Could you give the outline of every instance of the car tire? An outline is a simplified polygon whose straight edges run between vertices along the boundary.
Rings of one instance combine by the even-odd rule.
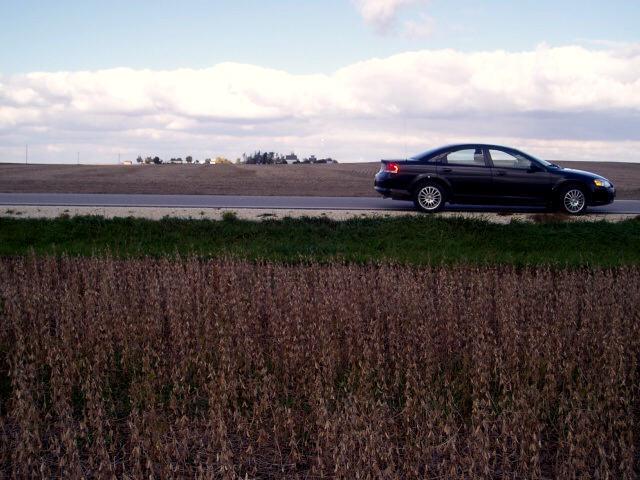
[[[561,212],[571,215],[579,215],[584,213],[587,207],[587,195],[584,188],[576,185],[571,185],[561,189],[558,199],[558,206]]]
[[[446,202],[446,191],[440,184],[433,182],[426,182],[420,184],[414,191],[413,198],[416,208],[421,211],[427,213],[433,213],[442,210]]]

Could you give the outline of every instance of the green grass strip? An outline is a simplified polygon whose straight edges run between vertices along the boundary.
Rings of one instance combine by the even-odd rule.
[[[518,222],[500,225],[478,220],[455,218],[439,218],[426,216],[335,221],[319,218],[268,220],[260,222],[243,221],[231,218],[220,221],[171,219],[156,221],[130,218],[108,219],[93,216],[49,219],[22,219],[0,218],[0,255],[24,255],[33,251],[38,254],[100,255],[108,253],[117,257],[128,257],[174,255],[229,256],[249,259],[291,262],[310,261],[329,261],[368,262],[387,261],[415,265],[456,263],[579,266],[612,266],[640,264],[640,220],[634,219],[618,223],[598,222],[560,222],[537,224]]]

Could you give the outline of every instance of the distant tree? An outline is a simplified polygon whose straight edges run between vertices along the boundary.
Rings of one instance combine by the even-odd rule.
[[[244,163],[249,164],[256,164],[257,162],[258,157],[260,154],[260,152],[256,152],[253,154],[249,155],[243,154]]]
[[[156,155],[153,159],[153,163],[157,165],[162,163],[162,160],[157,156]]]
[[[211,160],[212,159],[208,158],[204,160],[204,163],[208,165],[211,164]]]
[[[241,159],[239,158],[237,158],[235,162],[236,164],[240,164],[241,163]]]
[[[252,154],[248,155],[244,152],[241,159],[237,159],[235,163],[256,164],[283,164],[298,161],[298,157],[293,153],[286,156],[272,151],[264,152],[258,150]]]
[[[143,158],[140,156],[138,156],[136,160],[137,163],[139,164],[143,163]]]
[[[265,163],[269,164],[273,164],[275,160],[275,153],[273,152],[269,152],[267,155],[266,161]]]
[[[149,156],[145,158],[144,163],[147,164],[151,164],[153,162],[153,158]]]
[[[185,160],[186,160],[187,163],[192,163],[193,161],[193,160],[192,156],[187,156]]]
[[[217,164],[231,164],[231,161],[224,157],[219,156],[215,159],[214,163]]]

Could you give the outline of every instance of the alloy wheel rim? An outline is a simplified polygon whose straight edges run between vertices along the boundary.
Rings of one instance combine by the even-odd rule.
[[[421,189],[418,196],[418,200],[421,206],[426,210],[433,210],[439,207],[442,200],[442,195],[438,188],[432,186],[428,186]]]
[[[574,213],[580,212],[584,208],[585,202],[585,197],[582,191],[576,189],[572,189],[567,192],[564,197],[564,205],[567,211]]]

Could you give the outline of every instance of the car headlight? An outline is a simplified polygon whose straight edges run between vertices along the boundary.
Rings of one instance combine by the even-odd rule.
[[[611,183],[609,181],[602,179],[595,179],[594,182],[595,186],[598,187],[608,188],[611,187]]]

